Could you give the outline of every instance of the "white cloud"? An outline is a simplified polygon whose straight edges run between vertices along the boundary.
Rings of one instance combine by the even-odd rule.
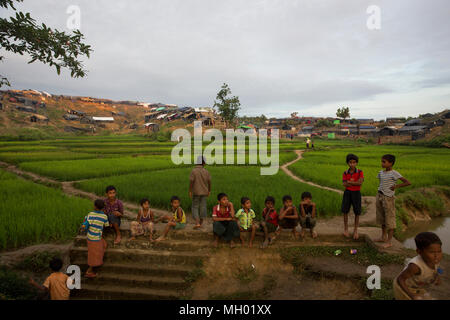
[[[242,114],[270,114],[284,117],[295,111],[305,115],[333,115],[338,106],[348,105],[355,117],[369,117],[382,118],[389,114],[401,115],[425,113],[420,110],[438,111],[449,104],[450,64],[450,22],[448,15],[450,4],[444,0],[428,2],[418,0],[378,1],[381,11],[381,30],[371,31],[366,28],[367,8],[373,1],[359,0],[334,1],[256,0],[241,1],[195,0],[74,1],[27,0],[19,7],[51,26],[64,30],[67,17],[66,10],[69,5],[80,5],[82,31],[94,49],[91,59],[84,61],[89,72],[87,79],[71,79],[66,71],[59,78],[54,70],[40,64],[27,65],[23,57],[8,55],[2,66],[2,73],[8,76],[15,88],[37,88],[51,92],[112,98],[163,102],[197,106],[211,105],[222,83],[227,82],[235,95],[239,96],[243,105]]]

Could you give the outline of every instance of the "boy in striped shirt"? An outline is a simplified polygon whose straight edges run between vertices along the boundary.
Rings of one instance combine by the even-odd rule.
[[[98,275],[94,272],[94,268],[103,265],[103,258],[106,248],[107,244],[102,236],[104,227],[109,227],[108,216],[102,211],[105,206],[104,200],[98,199],[94,202],[94,211],[89,213],[84,222],[82,228],[87,230],[88,263],[89,268],[86,272],[85,276],[89,278],[93,278]]]
[[[403,187],[409,186],[411,183],[399,173],[392,169],[395,162],[395,156],[393,155],[387,154],[381,157],[381,167],[386,170],[381,170],[378,174],[379,183],[378,192],[376,198],[376,215],[377,223],[381,224],[382,228],[382,234],[381,238],[375,241],[380,242],[384,242],[383,248],[388,248],[392,246],[392,239],[394,231],[396,227],[395,198],[395,189]],[[401,180],[403,184],[396,184],[397,180]]]

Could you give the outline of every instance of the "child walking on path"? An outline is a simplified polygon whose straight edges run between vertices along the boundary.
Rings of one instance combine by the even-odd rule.
[[[109,226],[108,218],[106,214],[102,211],[105,205],[103,200],[99,199],[94,202],[94,211],[89,213],[81,227],[87,230],[88,263],[88,269],[84,275],[89,278],[93,278],[98,275],[94,272],[94,268],[103,265],[103,259],[107,244],[103,237],[103,232],[104,228]]]
[[[186,225],[186,216],[184,211],[181,207],[181,201],[178,196],[174,196],[170,199],[171,203],[172,216],[165,216],[161,217],[158,221],[167,222],[167,225],[163,232],[163,234],[157,239],[154,241],[160,241],[165,240],[167,235],[171,229],[178,230],[184,229]]]
[[[109,225],[112,226],[115,231],[116,235],[116,240],[115,238],[114,244],[119,244],[121,241],[121,231],[120,233],[121,218],[123,215],[124,211],[122,202],[116,198],[116,188],[113,186],[108,186],[106,189],[106,199],[104,200],[105,204],[104,212],[108,217]]]
[[[249,243],[249,248],[253,247],[253,243],[255,236],[256,230],[256,226],[253,222],[256,217],[255,212],[251,208],[251,200],[247,197],[242,197],[241,202],[242,208],[238,210],[235,216],[238,220],[238,223],[240,231],[240,238],[242,246],[244,246],[244,232],[251,232],[251,237]]]
[[[354,225],[353,239],[358,241],[359,237],[358,232],[359,221],[359,217],[362,211],[362,203],[361,191],[361,186],[364,181],[363,171],[356,168],[358,163],[359,159],[356,155],[352,154],[348,154],[346,158],[346,162],[350,168],[343,173],[343,185],[345,189],[342,202],[341,210],[343,214],[344,220],[344,237],[350,237],[348,230],[348,215],[351,207],[353,207],[353,211],[355,216]]]
[[[432,299],[432,298],[426,289],[430,287],[432,284],[439,285],[441,280],[439,276],[440,270],[439,264],[442,258],[442,243],[438,236],[431,232],[424,232],[419,234],[415,237],[415,241],[418,255],[409,261],[406,267],[394,281],[394,294],[396,300],[415,300]]]
[[[43,292],[50,293],[50,300],[69,300],[70,295],[70,291],[68,288],[68,282],[69,278],[67,274],[65,274],[60,271],[63,265],[62,259],[55,258],[50,261],[49,266],[53,272],[47,277],[42,286],[37,283],[30,277],[30,284]]]
[[[286,229],[291,229],[294,237],[296,240],[298,237],[298,232],[295,230],[298,225],[299,216],[297,209],[293,204],[291,195],[285,195],[283,198],[283,206],[280,211],[279,220],[280,233],[283,228]]]
[[[141,235],[145,235],[146,232],[149,232],[149,238],[152,242],[152,238],[154,223],[154,214],[150,209],[149,200],[146,198],[140,201],[141,208],[139,210],[138,215],[136,221],[131,221],[131,236],[130,241],[135,240],[135,237]]]
[[[213,219],[214,246],[214,247],[218,247],[219,238],[222,238],[226,241],[230,243],[230,247],[234,249],[234,245],[233,238],[240,237],[240,230],[235,219],[235,212],[233,204],[228,200],[228,196],[224,193],[220,193],[217,198],[219,203],[213,207],[212,219]]]
[[[387,248],[392,247],[392,239],[396,225],[395,196],[395,189],[411,185],[412,184],[399,173],[392,169],[395,162],[395,155],[385,154],[387,155],[382,156],[381,163],[382,167],[386,170],[381,170],[378,174],[379,183],[378,192],[376,198],[376,215],[377,223],[382,225],[382,233],[381,238],[374,241],[386,243],[382,247]],[[396,183],[399,179],[404,183],[396,185]]]
[[[316,208],[316,204],[312,200],[312,196],[310,192],[303,192],[301,196],[302,201],[299,206],[300,216],[300,223],[302,228],[301,233],[301,237],[304,238],[305,234],[305,229],[309,228],[312,238],[317,238],[317,234],[314,230],[316,223],[316,214],[317,216]]]
[[[274,197],[268,196],[265,200],[265,207],[262,213],[262,220],[260,224],[260,228],[264,233],[264,241],[261,247],[264,248],[273,243],[277,235],[278,225],[278,215],[274,207],[275,201]]]

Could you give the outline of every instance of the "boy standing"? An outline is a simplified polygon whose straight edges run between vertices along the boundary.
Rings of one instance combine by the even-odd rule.
[[[206,161],[203,156],[199,156],[197,160],[197,164],[191,172],[190,176],[189,195],[192,199],[192,214],[196,224],[193,229],[201,228],[204,220],[207,214],[207,198],[209,197],[211,189],[211,180],[210,173],[205,168]]]
[[[415,237],[415,241],[418,255],[409,261],[406,267],[394,281],[394,292],[396,300],[418,300],[429,299],[431,298],[429,294],[426,290],[431,284],[440,285],[439,269],[440,271],[439,264],[442,258],[442,243],[438,236],[431,232],[424,232],[419,234]]]
[[[350,207],[353,207],[353,211],[355,216],[354,225],[353,239],[357,240],[359,237],[358,233],[359,219],[362,209],[361,202],[361,191],[360,193],[361,186],[364,181],[363,171],[356,168],[359,159],[356,155],[352,154],[348,154],[346,158],[346,162],[350,168],[343,173],[343,185],[345,189],[342,202],[341,210],[343,214],[344,218],[344,236],[349,238],[348,225],[348,214],[350,210]]]
[[[58,258],[54,258],[49,262],[50,267],[53,272],[47,277],[42,286],[37,283],[30,277],[30,284],[42,291],[49,292],[51,300],[69,300],[70,292],[67,284],[69,279],[68,275],[61,272],[60,271],[63,265],[62,260]]]
[[[87,230],[88,265],[88,269],[85,274],[86,277],[90,278],[94,278],[98,275],[94,272],[94,268],[98,267],[103,265],[103,259],[107,244],[103,237],[103,232],[104,228],[109,226],[108,217],[103,211],[105,204],[103,200],[97,199],[94,203],[94,211],[89,213],[87,217],[82,226],[82,228]]]
[[[108,186],[106,189],[106,198],[104,201],[105,203],[104,212],[108,217],[109,222],[110,226],[112,226],[116,233],[116,237],[113,244],[119,244],[121,241],[121,231],[120,233],[121,218],[124,212],[122,202],[116,198],[116,188],[113,186]]]
[[[376,213],[377,223],[381,224],[382,228],[382,235],[380,239],[376,240],[378,242],[384,242],[383,248],[388,248],[392,246],[392,239],[396,225],[395,200],[395,189],[411,185],[412,184],[399,173],[392,169],[395,162],[395,155],[385,154],[387,155],[382,156],[381,163],[382,167],[386,170],[381,170],[378,174],[379,183],[378,192],[376,198]],[[396,185],[396,183],[399,179],[404,183]]]

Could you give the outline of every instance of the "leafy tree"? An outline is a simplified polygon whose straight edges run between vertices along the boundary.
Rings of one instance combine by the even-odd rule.
[[[56,69],[58,76],[63,68],[68,68],[71,72],[71,76],[76,78],[85,76],[87,72],[79,58],[84,55],[89,58],[92,51],[91,47],[83,43],[84,36],[79,30],[75,30],[71,35],[48,27],[43,23],[39,26],[29,13],[24,13],[16,10],[14,6],[14,2],[23,2],[23,0],[0,0],[0,7],[7,9],[11,8],[16,14],[8,18],[0,18],[0,46],[5,50],[22,55],[28,53],[32,59],[27,63],[32,63],[38,60]],[[4,75],[0,75],[0,87],[5,86],[10,86],[10,83]],[[4,61],[4,56],[0,56],[0,61]]]
[[[316,126],[317,127],[332,127],[333,125],[334,124],[330,121],[326,119],[321,119],[317,121]]]
[[[238,116],[238,112],[240,109],[240,102],[238,96],[231,96],[231,91],[228,85],[224,83],[221,88],[217,95],[216,99],[214,102],[214,107],[217,107],[219,113],[224,120],[228,126],[229,124],[233,124],[233,127],[235,121]]]
[[[336,111],[336,115],[338,118],[342,118],[345,122],[345,119],[350,117],[350,111],[348,107],[341,107],[343,108],[338,108],[337,113]]]

